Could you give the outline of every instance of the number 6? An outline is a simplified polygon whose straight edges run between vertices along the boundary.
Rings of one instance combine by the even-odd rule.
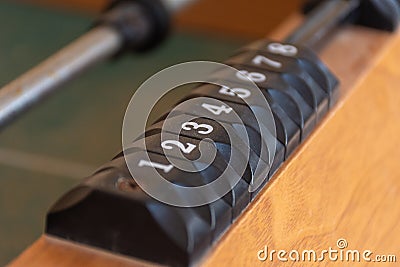
[[[264,74],[256,72],[249,72],[245,70],[240,70],[240,71],[236,73],[237,78],[241,79],[242,80],[246,81],[250,80],[254,82],[262,82],[266,81],[267,77]]]

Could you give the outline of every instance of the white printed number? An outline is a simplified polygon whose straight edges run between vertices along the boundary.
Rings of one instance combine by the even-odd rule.
[[[269,52],[286,56],[293,56],[297,55],[298,51],[298,50],[295,46],[291,45],[286,45],[278,43],[272,43],[268,45],[268,48]]]
[[[184,122],[186,123],[182,124],[182,129],[187,131],[194,130],[192,129],[197,130],[202,128],[206,130],[202,130],[196,131],[200,134],[205,135],[210,134],[214,130],[212,126],[207,124],[198,124],[195,122]]]
[[[251,96],[251,92],[249,90],[241,88],[232,88],[232,89],[228,87],[224,86],[219,91],[220,94],[223,94],[231,96],[236,96],[243,99]]]
[[[137,165],[140,167],[151,167],[163,170],[166,173],[170,172],[173,168],[173,165],[165,165],[158,163],[151,162],[146,160],[140,160],[139,164]]]
[[[257,55],[252,61],[254,64],[259,65],[265,64],[275,68],[281,68],[283,64],[277,61],[272,60],[262,55]]]
[[[224,106],[226,105],[217,106],[205,103],[204,104],[203,102],[202,107],[206,109],[215,115],[221,115],[224,111],[224,113],[229,114],[232,110],[232,108],[228,107]]]
[[[162,148],[170,150],[174,148],[172,147],[175,146],[179,148],[183,153],[188,154],[192,152],[196,147],[196,145],[190,143],[186,143],[186,146],[180,142],[175,140],[169,140],[162,142],[161,147],[162,145]]]
[[[254,82],[262,82],[266,81],[267,78],[266,77],[264,74],[256,72],[249,72],[245,70],[242,70],[238,72],[237,71],[236,75],[239,79],[247,81],[250,80]]]

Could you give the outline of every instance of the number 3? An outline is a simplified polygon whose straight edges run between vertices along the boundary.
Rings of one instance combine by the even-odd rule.
[[[201,130],[197,132],[200,134],[205,135],[210,134],[214,130],[212,126],[207,124],[198,124],[195,122],[187,122],[183,124],[182,125],[182,129],[185,130],[189,131],[194,129],[195,130],[199,130],[197,129],[202,128],[207,129],[205,130]]]

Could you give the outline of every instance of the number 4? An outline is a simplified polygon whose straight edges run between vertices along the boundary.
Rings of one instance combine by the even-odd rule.
[[[227,114],[229,114],[232,110],[232,108],[228,107],[224,106],[226,105],[217,106],[210,104],[204,103],[203,102],[202,107],[206,109],[215,115],[221,115],[223,111],[224,112]]]

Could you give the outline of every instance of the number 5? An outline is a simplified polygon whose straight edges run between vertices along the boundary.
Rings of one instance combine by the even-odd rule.
[[[241,88],[232,88],[232,89],[228,87],[224,86],[219,91],[220,94],[223,94],[231,96],[236,96],[243,99],[248,97],[252,95],[251,94],[249,90]]]

